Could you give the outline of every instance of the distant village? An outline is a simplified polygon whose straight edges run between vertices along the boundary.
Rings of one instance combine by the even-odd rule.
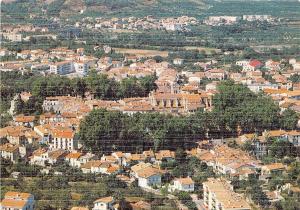
[[[103,30],[121,31],[124,30],[132,31],[145,30],[157,30],[176,31],[187,32],[192,30],[189,27],[200,23],[197,19],[193,17],[184,16],[176,18],[166,18],[158,19],[152,16],[148,16],[141,18],[134,17],[118,18],[113,18],[109,19],[88,17],[84,18],[79,22],[72,23],[71,27],[74,27],[70,29],[76,31],[79,33],[83,30],[87,29],[96,31]],[[57,40],[57,34],[51,33],[48,27],[44,27],[36,26],[30,24],[14,25],[8,25],[2,24],[2,30],[0,34],[3,39],[8,40],[15,42],[28,41],[32,38],[47,38]],[[58,25],[60,24],[59,18],[53,18],[53,22]]]
[[[266,22],[272,24],[276,24],[279,20],[272,16],[268,15],[263,15],[251,14],[253,15],[233,16],[209,16],[202,21],[197,19],[194,17],[184,16],[173,18],[157,18],[153,16],[139,17],[131,17],[117,18],[115,17],[110,19],[99,17],[87,17],[77,22],[68,24],[65,28],[69,28],[69,32],[64,32],[61,36],[69,35],[72,33],[79,34],[84,30],[91,30],[95,32],[103,30],[108,30],[114,32],[131,32],[138,31],[163,30],[172,32],[191,32],[193,26],[204,24],[211,26],[234,25],[241,21],[252,22],[256,21],[261,22]],[[31,24],[13,25],[7,25],[3,24],[1,33],[0,34],[3,39],[15,42],[28,41],[32,38],[47,38],[57,40],[58,34],[51,32],[52,30],[47,27],[35,26]],[[58,27],[61,23],[59,17],[51,18],[53,22],[54,27]],[[37,18],[34,15],[31,19]]]
[[[279,21],[278,20],[270,15],[243,15],[242,17],[238,16],[210,16],[206,19],[204,21],[205,24],[213,26],[228,25],[232,25],[236,24],[240,21],[244,21],[251,22],[255,21],[262,22],[275,23],[275,21]]]
[[[80,22],[76,22],[75,25],[77,27],[85,27],[89,29],[95,29],[99,30],[104,29],[114,30],[123,29],[136,31],[137,30],[155,30],[178,31],[190,31],[189,26],[198,24],[200,22],[194,17],[183,16],[176,18],[166,18],[158,19],[153,16],[146,16],[148,17],[139,18],[135,17],[117,18],[106,19],[100,18],[85,18]]]

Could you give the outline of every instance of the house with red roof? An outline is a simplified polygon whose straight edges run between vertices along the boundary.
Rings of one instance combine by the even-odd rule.
[[[58,129],[52,132],[52,142],[49,146],[53,149],[62,149],[71,151],[75,151],[78,147],[78,142],[75,137],[74,139],[75,134],[73,130],[68,128],[61,128],[63,129]]]
[[[35,204],[34,197],[33,195],[29,193],[15,192],[10,191],[6,193],[5,192],[4,198],[1,202],[0,207],[0,209],[7,210],[13,209],[16,210],[32,210],[35,208]]]
[[[180,191],[193,192],[194,190],[194,184],[195,184],[193,180],[189,177],[184,177],[186,178],[178,178],[174,180],[174,184],[170,186],[169,191]]]
[[[65,158],[66,162],[71,166],[80,168],[80,166],[88,162],[95,159],[95,155],[91,153],[86,153],[86,154],[79,152],[71,152],[73,153],[69,153]]]
[[[254,70],[259,68],[263,66],[263,63],[256,59],[254,59],[250,61],[249,64],[250,66],[254,68]]]
[[[14,119],[14,124],[17,126],[34,127],[35,116],[29,116],[21,115],[17,115],[19,116],[15,116]]]
[[[237,60],[236,65],[243,67],[243,71],[245,72],[250,71],[254,71],[262,67],[263,65],[263,63],[256,59],[251,59],[253,60],[246,60],[238,61]]]

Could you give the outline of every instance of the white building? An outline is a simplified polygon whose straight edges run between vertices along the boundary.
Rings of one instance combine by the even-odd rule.
[[[11,53],[9,50],[5,49],[1,48],[3,49],[0,49],[0,57],[2,57],[10,55]]]
[[[106,45],[104,45],[103,48],[104,52],[107,54],[111,53],[112,49],[110,46]]]
[[[35,208],[35,204],[34,197],[33,195],[29,193],[15,192],[10,191],[5,194],[4,198],[1,202],[0,207],[1,210],[32,210]]]
[[[14,122],[15,125],[18,126],[33,127],[34,127],[35,116],[29,116],[20,115],[16,116],[13,118]]]
[[[219,83],[218,81],[212,81],[214,82],[209,83],[205,86],[205,90],[208,91],[212,90],[215,91],[217,90],[217,87]]]
[[[244,72],[250,71],[254,71],[258,69],[264,65],[258,60],[254,59],[252,60],[245,60],[237,61],[236,64],[237,65],[242,67]]]
[[[250,61],[251,60],[239,60],[241,61],[237,61],[236,64],[238,66],[244,67],[245,66],[249,65]]]
[[[73,167],[77,167],[79,168],[81,164],[80,163],[79,159],[83,154],[79,152],[71,152],[73,153],[69,153],[65,158],[65,161],[68,162],[69,165]]]
[[[34,131],[41,137],[41,141],[39,142],[43,143],[47,143],[45,144],[49,143],[51,136],[50,131],[51,133],[50,126],[46,125],[40,125],[38,126],[34,126]]]
[[[50,148],[55,149],[61,149],[66,150],[73,151],[78,148],[78,142],[74,137],[74,133],[72,130],[68,129],[69,130],[58,130],[52,133],[52,137],[53,137],[51,145],[50,143]]]
[[[205,20],[204,21],[205,24],[214,26],[219,25],[231,25],[236,23],[238,23],[236,22],[240,20],[240,17],[234,16],[211,16],[209,17]]]
[[[69,165],[73,167],[77,167],[80,168],[80,166],[84,164],[93,159],[94,159],[95,155],[94,155],[90,153],[82,154],[84,153],[76,152],[72,152],[74,153],[69,153],[65,158],[65,159],[68,163]]]
[[[75,62],[74,63],[74,69],[77,74],[81,76],[86,76],[88,73],[88,69],[89,67],[87,62],[81,61],[77,61]]]
[[[48,152],[44,149],[37,149],[39,150],[35,150],[30,158],[30,162],[28,162],[32,165],[46,166],[45,165],[45,161],[46,163],[47,156],[46,152]]]
[[[17,161],[20,156],[19,151],[19,147],[18,145],[14,145],[9,143],[7,143],[3,145],[0,145],[0,149],[1,155],[2,158],[7,159],[14,163]]]
[[[242,196],[238,194],[233,191],[232,186],[225,181],[212,178],[209,178],[208,181],[203,183],[204,200],[204,204],[208,209],[209,210],[250,210],[251,208],[249,204],[247,202]]]
[[[146,188],[150,188],[153,186],[160,186],[161,184],[161,174],[159,170],[155,168],[151,167],[146,167],[148,168],[144,168],[144,169],[137,172],[138,184],[139,187]]]
[[[244,72],[250,71],[254,71],[255,69],[254,67],[250,65],[250,61],[246,60],[241,60],[243,61],[237,61],[236,64],[237,65],[242,67]]]
[[[92,210],[114,210],[113,203],[114,205],[114,198],[112,197],[103,197],[105,198],[96,199],[98,200],[94,201],[94,206]]]
[[[24,50],[22,51],[17,53],[16,57],[18,58],[27,59],[31,57],[31,51],[29,50]]]
[[[91,173],[96,173],[96,174],[98,173],[107,174],[108,170],[108,168],[112,165],[110,164],[111,163],[98,161],[94,163],[91,167]]]
[[[250,83],[246,84],[247,86],[252,92],[257,93],[266,89],[279,89],[279,85],[278,84],[266,83],[260,84],[262,83]]]
[[[295,130],[288,132],[288,141],[294,145],[296,147],[300,147],[300,132]]]
[[[2,33],[3,38],[14,42],[21,42],[22,40],[22,34],[12,33]]]
[[[294,70],[296,71],[300,71],[300,62],[295,62],[297,63],[292,64]]]
[[[171,186],[170,190],[173,191],[180,191],[193,192],[194,190],[194,181],[189,177],[185,177],[187,178],[179,178],[174,180],[174,182],[173,186]]]
[[[166,23],[162,25],[164,26],[166,30],[171,31],[179,31],[183,30],[183,28],[181,24],[173,23]]]
[[[248,21],[271,21],[273,20],[272,16],[268,15],[243,15],[242,19]]]
[[[72,61],[60,61],[62,62],[58,62],[50,65],[50,73],[62,75],[68,74],[74,72],[74,66]]]
[[[43,167],[47,165],[53,165],[57,163],[62,163],[64,160],[66,155],[66,151],[64,150],[62,150],[46,151],[42,149],[35,151],[30,160],[30,164],[32,165],[36,165],[43,166]]]
[[[55,111],[53,112],[59,113],[61,112],[64,106],[64,103],[69,102],[74,99],[71,97],[58,96],[56,97],[45,97],[47,98],[43,101],[43,105],[42,106],[44,111],[48,112],[51,111],[49,112]],[[52,118],[54,120],[51,120],[57,122],[61,120],[62,119],[58,119],[57,115],[56,117]]]
[[[176,58],[173,60],[173,64],[176,65],[182,65],[184,61],[185,60],[180,58]]]

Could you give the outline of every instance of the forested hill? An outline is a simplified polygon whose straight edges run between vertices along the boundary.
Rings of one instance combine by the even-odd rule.
[[[62,17],[77,16],[103,15],[108,16],[110,15],[115,16],[131,16],[129,15],[138,16],[152,15],[159,16],[176,16],[187,15],[191,13],[197,14],[208,8],[207,0],[187,0],[183,1],[173,0],[3,0],[2,2],[4,6],[1,12],[9,12],[20,7],[24,8],[23,13],[27,9],[28,14],[29,13],[42,11],[42,9],[46,10],[46,13],[51,16],[58,16]]]
[[[30,14],[39,15],[39,17],[46,17],[45,15],[53,17],[70,18],[70,17],[81,18],[89,16],[100,17],[129,17],[127,16],[143,17],[148,15],[152,15],[156,17],[170,17],[187,15],[199,18],[203,18],[210,15],[232,15],[255,14],[264,14],[273,15],[281,17],[298,17],[299,12],[298,12],[300,3],[296,0],[273,0],[269,1],[261,0],[188,0],[181,1],[177,0],[2,0],[1,11],[2,20],[10,19],[10,22],[19,22],[23,20],[26,22]]]

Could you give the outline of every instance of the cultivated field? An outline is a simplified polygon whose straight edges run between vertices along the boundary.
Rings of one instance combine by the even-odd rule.
[[[203,50],[206,52],[204,53],[211,54],[212,51],[214,51],[218,53],[219,52],[221,52],[221,50],[216,48],[209,48],[203,47],[189,46],[185,46],[184,49],[189,50],[197,50],[201,51]]]
[[[168,55],[168,51],[151,50],[136,49],[120,48],[114,48],[114,50],[118,53],[134,55],[138,56],[147,57],[153,57],[158,55],[162,57],[167,57]]]

